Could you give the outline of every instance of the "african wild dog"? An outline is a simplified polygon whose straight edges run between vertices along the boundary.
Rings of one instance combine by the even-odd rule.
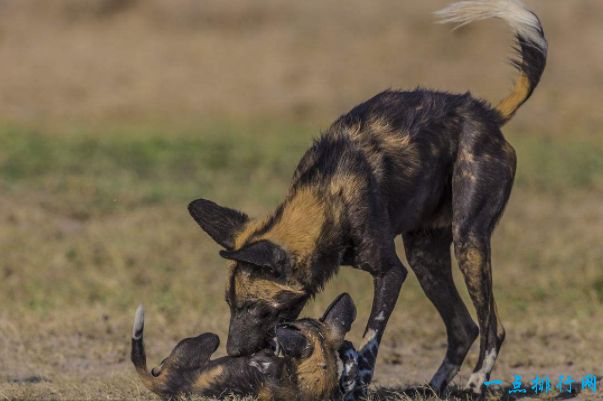
[[[209,360],[219,346],[219,339],[215,334],[207,333],[181,340],[166,359],[157,368],[147,371],[143,336],[144,314],[142,307],[137,309],[133,328],[131,358],[138,374],[147,388],[165,398],[189,394],[216,397],[232,394],[258,396],[261,401],[319,401],[340,398],[339,379],[342,362],[338,353],[356,315],[354,303],[349,295],[343,293],[328,308],[321,319],[302,319],[276,327],[274,342],[278,351],[276,356],[271,350],[266,350],[253,356],[225,357]]]
[[[372,378],[378,347],[407,271],[397,256],[394,245],[394,236],[402,235],[409,263],[426,294],[438,310],[446,326],[448,347],[444,360],[430,382],[434,391],[441,392],[454,377],[476,337],[480,335],[479,359],[467,384],[468,389],[479,394],[493,367],[505,335],[497,313],[492,287],[490,237],[509,197],[515,175],[516,157],[514,149],[505,139],[500,129],[529,97],[539,81],[546,64],[547,44],[539,18],[518,0],[471,0],[452,4],[438,13],[442,20],[463,25],[479,19],[500,18],[507,22],[515,33],[519,58],[514,62],[520,74],[511,92],[494,107],[468,94],[454,94],[418,89],[410,92],[386,91],[357,106],[334,122],[303,156],[296,169],[286,198],[275,211],[263,219],[253,219],[239,212],[200,198],[189,205],[190,212],[199,225],[224,249],[219,254],[231,261],[226,294],[231,313],[227,350],[232,355],[247,355],[264,347],[275,324],[296,317],[308,299],[318,293],[340,265],[348,265],[370,272],[374,281],[374,299],[359,358],[359,388],[363,390]],[[477,313],[479,332],[452,281],[450,250],[451,243]]]

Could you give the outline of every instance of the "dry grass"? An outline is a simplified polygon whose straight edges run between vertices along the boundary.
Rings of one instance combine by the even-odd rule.
[[[186,202],[203,195],[256,215],[277,204],[284,191],[297,160],[315,134],[338,114],[381,89],[421,85],[459,91],[469,89],[495,101],[510,87],[511,68],[504,63],[511,39],[502,25],[488,23],[451,33],[449,28],[432,24],[431,12],[446,3],[438,0],[411,3],[397,0],[326,2],[143,0],[0,1],[0,188],[0,399],[154,399],[136,380],[128,359],[130,325],[135,306],[142,301],[148,310],[148,353],[151,364],[158,362],[180,338],[211,330],[225,339],[228,312],[223,299],[224,264],[217,255],[217,249],[186,213]],[[519,173],[510,204],[494,239],[494,277],[497,299],[508,336],[494,375],[508,384],[517,373],[527,382],[536,374],[571,374],[575,379],[586,373],[601,374],[603,330],[603,205],[602,112],[603,54],[603,4],[596,0],[566,1],[529,2],[542,17],[551,45],[549,66],[535,95],[506,130],[519,155]],[[446,348],[442,324],[413,277],[409,276],[385,338],[371,399],[431,399],[411,390],[430,379]],[[344,268],[303,314],[316,316],[339,291],[349,291],[359,305],[359,318],[351,337],[358,340],[368,311],[372,290],[367,274]],[[462,385],[477,357],[474,348],[454,385]],[[491,399],[510,399],[501,388]],[[575,399],[594,399],[588,392],[575,395]]]

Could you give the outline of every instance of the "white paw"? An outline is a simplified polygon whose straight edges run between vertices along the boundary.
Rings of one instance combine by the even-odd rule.
[[[485,374],[481,372],[474,372],[470,377],[465,387],[466,390],[468,390],[477,395],[481,395],[482,394],[482,390],[483,384],[486,378]]]
[[[344,346],[340,352],[340,362],[341,366],[340,377],[340,386],[345,399],[349,398],[348,395],[354,392],[356,386],[358,374],[358,354],[351,343],[349,343]]]

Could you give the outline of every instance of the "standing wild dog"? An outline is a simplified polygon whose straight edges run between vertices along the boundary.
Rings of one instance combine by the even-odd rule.
[[[369,272],[374,278],[374,299],[358,361],[360,389],[364,389],[372,377],[379,344],[407,273],[395,252],[394,237],[402,235],[409,263],[426,294],[441,315],[447,330],[448,348],[442,363],[429,384],[440,393],[454,377],[476,337],[480,336],[479,358],[466,387],[479,395],[494,365],[505,335],[503,327],[499,320],[492,290],[491,235],[508,199],[515,175],[516,154],[499,130],[530,96],[538,83],[546,64],[547,44],[539,18],[518,0],[471,0],[453,4],[437,13],[442,21],[463,24],[486,18],[501,18],[509,24],[516,36],[518,57],[514,62],[520,75],[510,93],[494,107],[468,94],[452,94],[419,89],[411,92],[386,91],[357,106],[336,120],[305,154],[296,168],[288,194],[276,210],[263,219],[253,219],[239,212],[200,198],[189,205],[190,212],[199,225],[223,248],[220,254],[231,261],[226,294],[231,313],[227,351],[232,355],[249,355],[265,346],[276,323],[296,317],[308,299],[318,293],[340,265],[349,265]],[[452,281],[450,250],[451,243],[477,313],[479,332]]]
[[[218,397],[232,394],[257,396],[261,401],[325,401],[340,398],[339,385],[340,370],[346,361],[343,354],[341,360],[338,351],[343,345],[345,335],[350,329],[356,315],[354,303],[348,294],[341,294],[328,308],[321,319],[303,319],[278,326],[274,333],[274,341],[279,355],[267,350],[253,356],[225,357],[209,360],[219,345],[219,338],[215,334],[205,333],[198,336],[181,340],[157,368],[147,371],[143,333],[144,329],[144,313],[142,307],[137,308],[132,335],[131,359],[145,387],[164,398],[169,398],[192,394],[202,396]],[[354,349],[346,342],[349,350]]]

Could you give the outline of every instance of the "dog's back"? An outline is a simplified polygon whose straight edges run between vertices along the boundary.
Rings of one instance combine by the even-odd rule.
[[[360,104],[336,120],[305,154],[296,170],[291,188],[293,193],[306,186],[322,187],[321,196],[333,195],[353,198],[368,192],[375,192],[382,207],[388,210],[393,231],[397,233],[416,229],[421,225],[449,225],[449,216],[437,214],[450,197],[451,175],[454,164],[467,153],[485,154],[492,158],[514,164],[514,152],[499,130],[528,99],[539,82],[546,64],[547,43],[538,17],[517,0],[472,0],[455,3],[436,13],[442,21],[464,25],[476,20],[491,18],[500,18],[507,22],[515,32],[517,57],[512,63],[518,68],[519,76],[510,93],[494,106],[469,94],[454,94],[423,89],[411,91],[385,91]]]

